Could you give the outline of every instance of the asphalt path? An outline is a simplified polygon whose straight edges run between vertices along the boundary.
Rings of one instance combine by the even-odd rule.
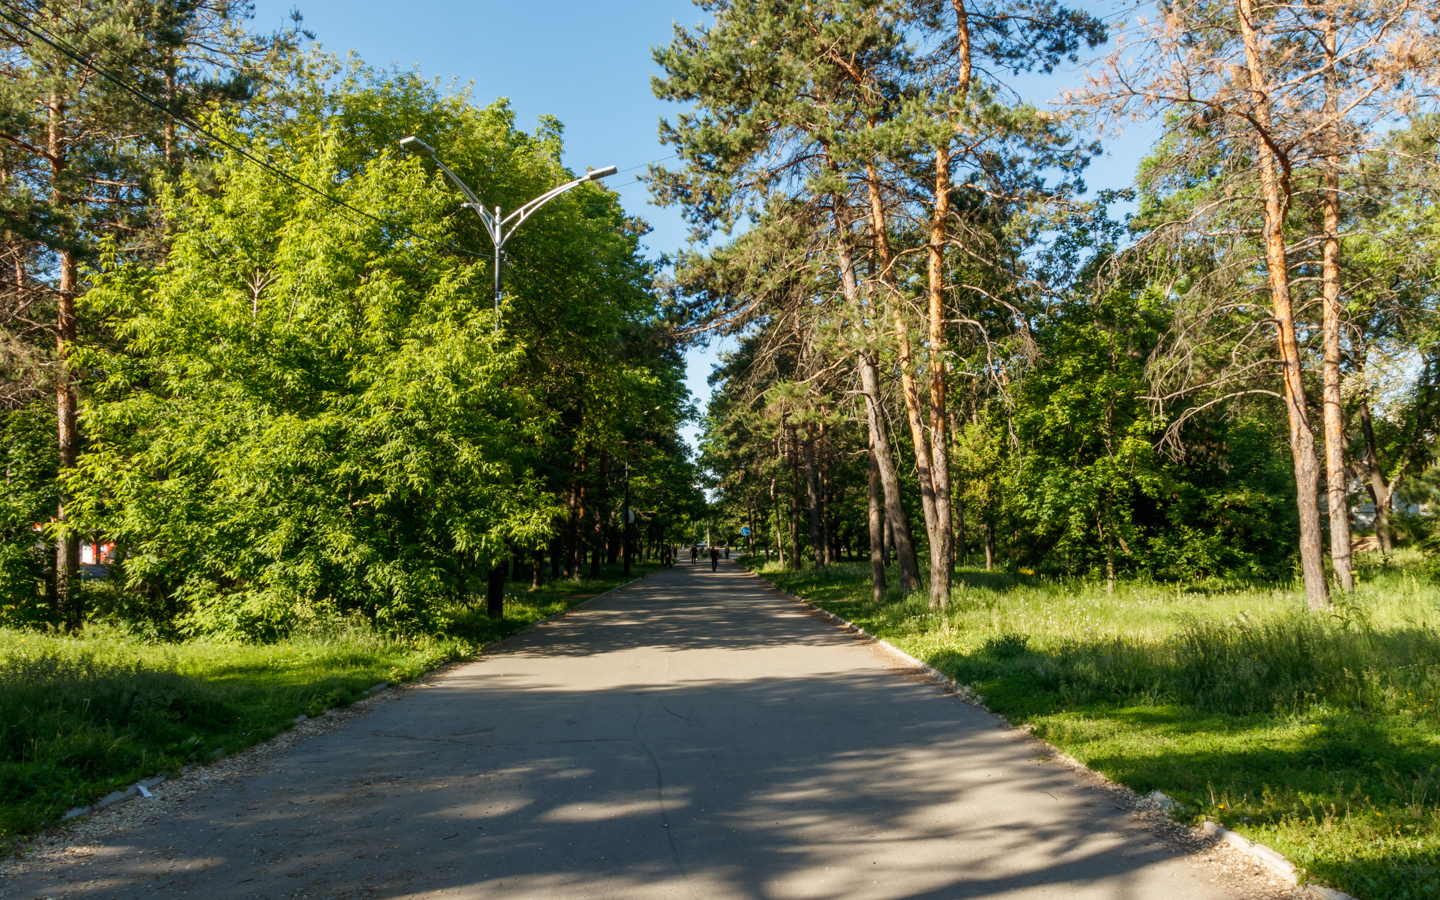
[[[159,820],[112,836],[81,878],[20,876],[3,891],[10,897],[179,898],[325,897],[702,898],[1094,898],[1235,899],[1235,888],[1167,845],[1080,775],[1037,756],[1039,745],[922,679],[905,676],[883,652],[818,619],[727,562],[717,571],[684,563],[508,641],[484,657],[273,757],[254,772],[207,789]]]

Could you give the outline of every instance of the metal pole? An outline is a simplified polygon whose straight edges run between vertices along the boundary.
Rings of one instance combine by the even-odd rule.
[[[502,253],[504,241],[502,231],[501,208],[498,204],[495,209],[495,230],[491,236],[495,251],[494,272],[494,330],[497,335],[500,318]]]
[[[501,206],[497,205],[491,220],[483,204],[471,189],[439,159],[433,148],[414,136],[408,136],[399,141],[403,150],[432,161],[456,185],[467,200],[466,206],[475,210],[482,220],[492,239],[495,251],[494,297],[495,307],[495,331],[497,335],[500,318],[501,286],[501,265],[503,257],[503,246],[507,238],[505,231],[506,220],[502,216]],[[581,184],[617,174],[616,166],[612,165],[597,169],[587,169],[586,175],[556,187],[523,205],[510,215],[515,221],[511,228],[511,233],[533,213],[550,200]]]

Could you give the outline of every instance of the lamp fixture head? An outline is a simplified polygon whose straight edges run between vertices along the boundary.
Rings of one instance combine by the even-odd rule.
[[[408,152],[420,157],[432,159],[435,158],[435,152],[431,147],[416,137],[412,136],[407,136],[400,141],[401,148]]]

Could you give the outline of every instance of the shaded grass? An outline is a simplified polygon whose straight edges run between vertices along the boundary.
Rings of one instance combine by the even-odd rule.
[[[0,848],[56,822],[66,809],[89,803],[136,780],[231,752],[269,738],[290,727],[298,714],[317,715],[330,707],[350,705],[378,683],[409,681],[446,660],[476,656],[482,647],[582,601],[567,596],[599,593],[625,582],[617,565],[597,579],[559,581],[536,591],[508,584],[504,620],[489,620],[482,609],[458,607],[442,610],[443,633],[419,635],[383,634],[361,620],[319,621],[304,633],[274,644],[148,641],[112,627],[95,626],[76,637],[47,632],[0,629]],[[648,574],[655,566],[640,566],[632,577]]]
[[[880,604],[869,600],[868,566],[841,566],[793,573],[757,568],[764,576],[883,637],[979,691],[989,706],[1115,780],[1142,792],[1161,790],[1183,803],[1182,819],[1212,818],[1284,853],[1315,879],[1369,900],[1440,897],[1440,637],[1433,626],[1440,612],[1440,593],[1424,574],[1418,557],[1361,567],[1361,589],[1327,616],[1307,615],[1299,591],[1264,586],[1121,584],[1113,596],[1092,582],[963,570],[947,610],[931,611],[924,596],[891,594]]]

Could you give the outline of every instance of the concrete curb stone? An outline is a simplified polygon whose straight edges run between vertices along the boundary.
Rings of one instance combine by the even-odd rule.
[[[139,796],[149,796],[149,791],[167,780],[167,776],[159,775],[138,782],[121,791],[112,792],[94,803],[87,806],[77,807],[67,811],[62,817],[62,821],[68,821],[127,801]]]
[[[923,670],[943,685],[953,690],[957,697],[988,712],[1008,725],[1008,721],[985,706],[983,696],[933,667],[849,621],[793,594],[746,568],[740,567],[743,572],[768,584],[783,597],[799,604],[847,632],[876,644],[894,655]],[[1280,853],[1265,845],[1254,842],[1208,819],[1198,830],[1212,841],[1226,844],[1254,858],[1283,879],[1301,888],[1320,900],[1358,900],[1345,892],[1316,884],[1301,884],[1298,868]],[[1164,812],[1175,805],[1172,799],[1157,791],[1139,801],[1139,805]],[[1067,756],[1072,765],[1085,769],[1100,778],[1105,777]],[[1029,726],[1022,726],[1016,730],[1031,733]]]

